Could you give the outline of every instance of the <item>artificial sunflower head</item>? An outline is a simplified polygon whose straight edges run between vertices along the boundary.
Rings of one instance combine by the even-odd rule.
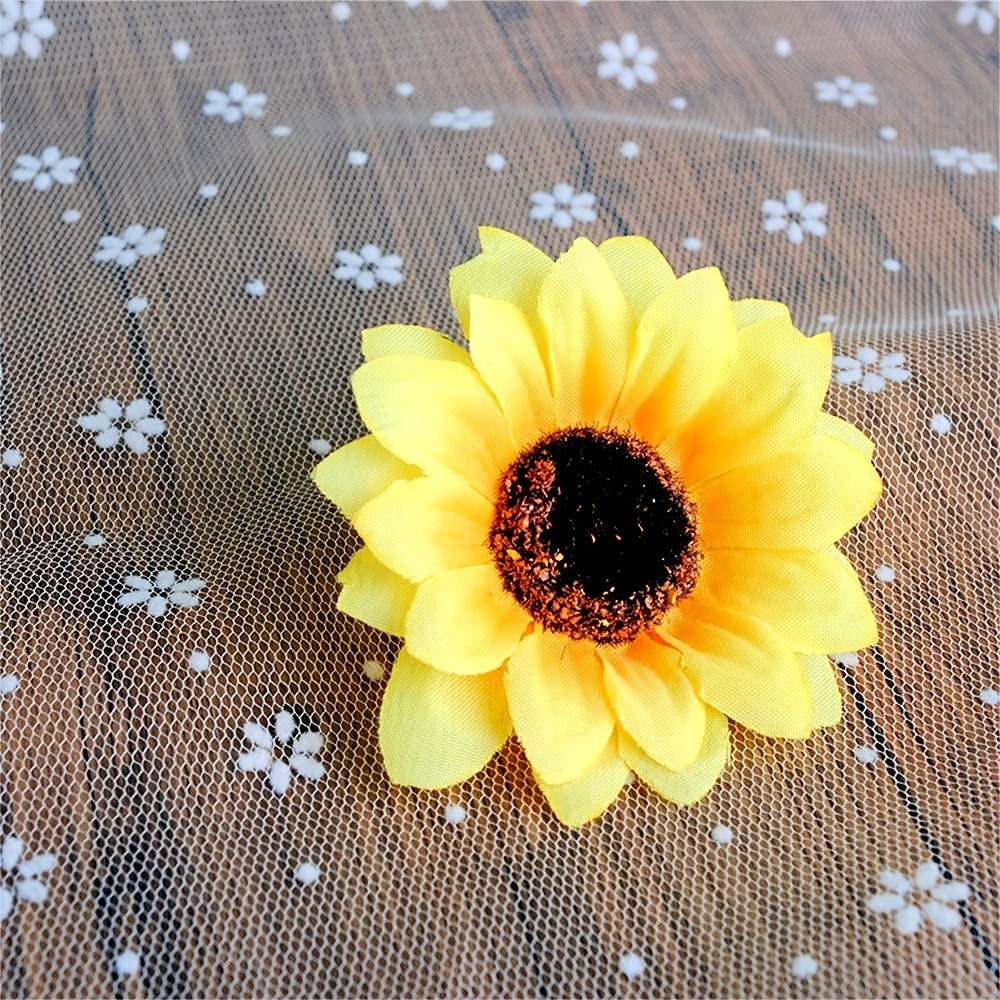
[[[370,434],[344,446],[317,465],[314,481],[352,522],[364,543],[340,575],[339,609],[404,640],[384,693],[378,737],[388,774],[396,784],[443,789],[473,776],[515,734],[560,821],[573,827],[596,817],[613,802],[632,772],[667,800],[690,804],[707,794],[728,762],[728,719],[769,737],[800,738],[840,720],[841,700],[828,654],[875,643],[877,625],[856,573],[834,544],[876,504],[882,486],[871,462],[873,445],[857,428],[821,410],[831,374],[831,337],[801,335],[784,306],[767,300],[732,300],[717,268],[698,269],[678,278],[652,242],[628,235],[596,245],[580,238],[556,261],[514,234],[484,227],[481,254],[451,271],[451,295],[469,350],[424,327],[391,325],[364,331],[364,362],[351,379],[358,409]]]

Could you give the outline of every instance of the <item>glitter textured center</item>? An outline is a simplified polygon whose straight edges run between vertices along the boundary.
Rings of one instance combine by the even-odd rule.
[[[490,549],[506,588],[545,629],[600,643],[625,643],[662,618],[668,609],[695,586],[700,562],[694,506],[679,481],[649,444],[620,431],[578,427],[559,430],[540,440],[512,463],[500,480],[489,539]]]

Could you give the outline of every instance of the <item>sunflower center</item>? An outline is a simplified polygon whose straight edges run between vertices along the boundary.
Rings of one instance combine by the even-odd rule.
[[[514,461],[501,477],[488,544],[507,591],[546,629],[601,643],[625,643],[662,618],[666,611],[693,588],[699,570],[695,508],[677,478],[648,443],[619,431],[576,427],[558,430],[537,442]]]

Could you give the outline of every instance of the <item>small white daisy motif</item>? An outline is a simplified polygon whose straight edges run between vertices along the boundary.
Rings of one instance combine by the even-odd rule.
[[[849,76],[836,76],[833,81],[816,81],[814,85],[816,99],[821,102],[836,103],[845,108],[853,108],[859,105],[867,105],[872,106],[878,103],[871,83],[853,81]]]
[[[494,124],[494,111],[487,109],[475,111],[463,105],[453,111],[437,111],[430,117],[430,124],[435,127],[444,128],[450,128],[457,131],[465,131],[488,128]]]
[[[11,179],[20,183],[31,182],[33,188],[41,192],[47,191],[55,184],[70,185],[76,182],[77,178],[76,174],[81,162],[79,157],[63,156],[58,147],[52,146],[46,148],[37,156],[26,154],[19,155],[15,161],[15,165],[10,174]]]
[[[148,452],[150,448],[149,438],[159,437],[165,433],[166,427],[164,420],[151,415],[152,407],[149,401],[143,398],[134,399],[123,408],[119,402],[111,397],[98,401],[96,413],[84,415],[78,418],[78,423],[82,428],[95,434],[95,444],[101,449],[110,449],[122,442],[133,452],[140,455]]]
[[[367,291],[373,289],[378,283],[393,286],[400,284],[403,280],[402,268],[403,260],[401,256],[392,253],[384,254],[379,246],[368,243],[357,252],[348,250],[337,250],[335,256],[336,266],[332,274],[336,280],[354,283],[357,288]]]
[[[93,260],[100,263],[111,262],[122,268],[129,268],[135,265],[139,259],[153,257],[160,253],[166,233],[165,227],[148,228],[137,223],[128,226],[118,235],[105,235],[100,238],[97,251],[93,255]]]
[[[802,244],[806,233],[818,238],[827,234],[827,226],[824,220],[828,210],[825,202],[807,202],[800,191],[793,189],[785,192],[784,199],[766,199],[761,206],[764,216],[763,227],[766,233],[784,232],[788,241],[794,244]]]
[[[49,853],[39,854],[27,859],[23,858],[24,846],[22,839],[9,834],[0,845],[0,922],[10,916],[18,902],[43,903],[48,895],[48,888],[39,877],[53,869],[57,863],[56,855]]]
[[[180,581],[172,570],[161,570],[152,580],[136,575],[131,575],[124,578],[124,585],[132,589],[118,597],[117,604],[122,607],[131,607],[144,604],[149,617],[161,618],[170,606],[185,608],[193,608],[199,604],[198,591],[205,585],[205,581],[196,578]]]
[[[43,16],[44,8],[44,0],[0,0],[0,53],[4,57],[14,56],[20,48],[29,59],[36,60],[41,56],[42,42],[51,38],[56,30],[54,23],[48,18]]]
[[[925,920],[943,931],[954,931],[962,925],[962,916],[953,904],[964,902],[970,897],[970,888],[966,883],[956,880],[943,880],[940,867],[931,860],[920,865],[909,879],[898,871],[888,869],[879,874],[878,883],[888,891],[872,895],[867,902],[868,911],[877,914],[893,914],[893,924],[900,933],[908,935],[916,932]]]
[[[990,152],[970,152],[961,147],[952,147],[948,149],[932,149],[930,153],[936,165],[943,168],[956,168],[962,173],[968,175],[974,175],[980,172],[996,172],[998,168],[996,160]]]
[[[863,390],[870,393],[879,392],[884,389],[888,381],[900,382],[908,380],[912,374],[905,366],[905,355],[899,352],[882,355],[873,348],[865,346],[858,349],[856,357],[839,355],[832,358],[836,369],[835,378],[839,384],[860,384]]]
[[[263,115],[263,107],[267,99],[264,93],[249,93],[247,88],[243,83],[233,82],[225,92],[215,89],[207,91],[201,113],[207,116],[220,116],[224,122],[231,124],[240,122],[244,117],[259,118]]]
[[[960,5],[955,18],[957,24],[964,26],[974,23],[980,32],[984,34],[991,34],[1000,19],[1000,0],[959,0]]]
[[[243,726],[244,735],[254,748],[241,754],[237,761],[237,767],[243,771],[264,772],[275,795],[282,795],[288,790],[293,773],[316,782],[326,774],[325,766],[314,757],[324,746],[324,738],[320,732],[313,730],[302,731],[291,712],[284,710],[274,714],[270,729],[256,722],[248,721]]]
[[[637,35],[633,32],[627,32],[621,35],[617,43],[609,40],[602,43],[599,50],[602,60],[598,66],[598,76],[602,79],[615,79],[625,90],[633,90],[639,82],[651,84],[656,81],[657,75],[653,65],[658,57],[656,50],[648,46],[640,46]]]
[[[547,220],[555,227],[564,229],[569,228],[576,222],[593,222],[596,218],[594,207],[596,196],[589,192],[575,192],[572,186],[566,183],[559,183],[554,186],[551,192],[545,191],[536,191],[531,196],[532,207],[530,213],[531,218],[537,220]]]

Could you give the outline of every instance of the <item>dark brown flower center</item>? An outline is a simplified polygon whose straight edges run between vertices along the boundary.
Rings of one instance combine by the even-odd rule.
[[[696,582],[699,566],[695,508],[677,478],[648,443],[619,431],[574,427],[553,432],[519,456],[500,479],[488,544],[505,587],[544,628],[599,643],[625,643],[659,620]]]

